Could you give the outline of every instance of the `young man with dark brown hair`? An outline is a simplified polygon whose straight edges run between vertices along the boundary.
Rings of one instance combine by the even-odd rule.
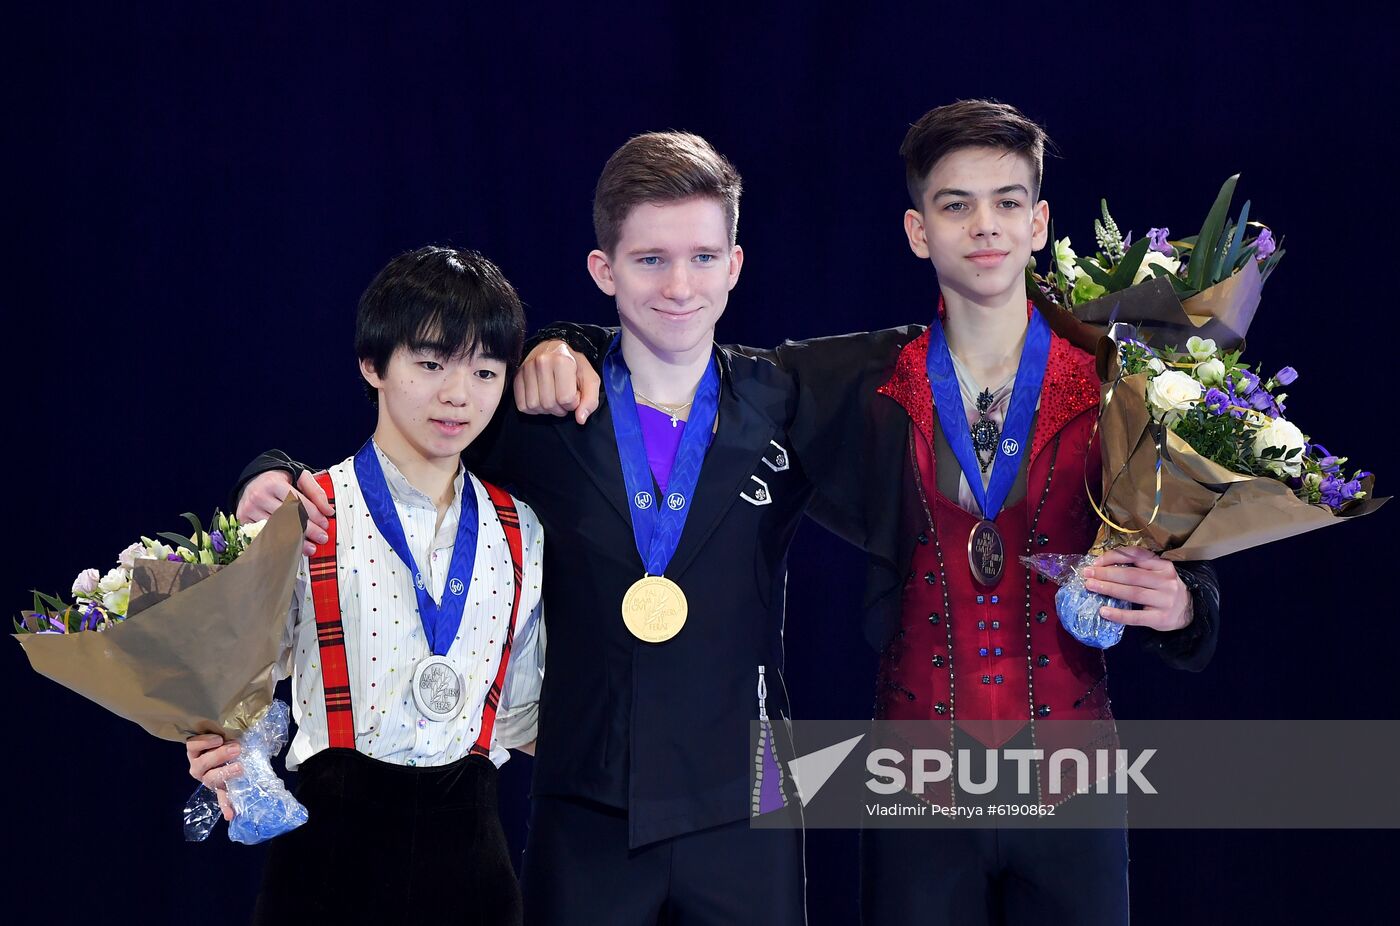
[[[1100,394],[1093,358],[1056,335],[1028,301],[1024,268],[1046,241],[1050,210],[1039,196],[1045,137],[1039,126],[1006,104],[974,99],[933,109],[910,129],[901,148],[913,206],[903,214],[908,246],[938,272],[939,297],[932,325],[787,344],[765,355],[796,378],[799,399],[788,435],[814,486],[813,517],[870,553],[866,599],[867,635],[882,654],[876,696],[877,719],[926,721],[946,731],[945,743],[980,748],[1089,747],[1080,737],[1093,722],[1112,731],[1103,652],[1074,641],[1055,618],[1054,585],[1032,575],[1017,559],[1021,553],[1084,553],[1098,528],[1084,487],[1099,481],[1099,451],[1092,434]],[[1121,804],[1112,797],[1070,800],[1063,809],[1109,825],[1080,829],[870,829],[862,834],[862,903],[866,923],[1121,923],[1127,920],[1127,853]],[[1089,573],[1089,589],[1136,605],[1132,610],[1105,608],[1104,618],[1150,629],[1145,642],[1173,666],[1199,671],[1214,652],[1219,603],[1213,572],[1207,564],[1173,564],[1140,548],[1105,553]],[[522,369],[521,382],[548,381],[539,411],[585,415],[593,376],[579,363],[580,384],[570,381],[574,363],[561,344],[540,344]],[[595,357],[605,331],[572,325],[552,330]],[[1055,803],[1045,763],[1037,763],[1032,803]],[[979,798],[950,790],[932,797],[938,803],[965,803]]]

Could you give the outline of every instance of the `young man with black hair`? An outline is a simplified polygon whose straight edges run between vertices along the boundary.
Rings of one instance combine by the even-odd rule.
[[[398,256],[375,277],[360,301],[355,338],[360,370],[378,412],[377,428],[357,454],[311,479],[335,506],[318,546],[303,564],[286,630],[283,672],[292,674],[296,732],[286,764],[300,773],[297,794],[310,813],[307,824],[273,841],[255,918],[260,923],[372,922],[408,916],[427,920],[509,925],[522,918],[519,890],[496,806],[497,767],[508,759],[508,747],[531,749],[537,724],[544,642],[540,611],[543,533],[531,509],[466,470],[460,456],[491,420],[522,347],[525,319],[517,294],[495,266],[475,252],[429,247]],[[241,772],[238,745],[207,734],[186,743],[191,775],[216,791],[226,818],[233,819],[225,782]]]

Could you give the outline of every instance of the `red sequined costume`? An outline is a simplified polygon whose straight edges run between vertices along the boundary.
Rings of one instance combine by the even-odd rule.
[[[818,488],[810,512],[817,520],[870,553],[866,594],[867,636],[882,654],[874,711],[878,719],[944,721],[948,736],[930,746],[949,749],[955,727],[987,747],[1017,746],[1042,749],[1047,757],[1060,747],[1109,748],[1115,745],[1103,652],[1077,642],[1062,628],[1055,613],[1056,584],[1031,574],[1018,557],[1030,553],[1084,553],[1093,542],[1099,524],[1085,490],[1100,483],[1099,449],[1093,430],[1100,393],[1093,357],[1053,335],[1025,470],[1023,498],[1013,498],[995,520],[1006,552],[1006,568],[995,588],[975,584],[967,558],[968,538],[977,518],[939,491],[936,419],[925,364],[929,338],[923,325],[783,344],[774,355],[800,382],[798,424],[790,433]],[[1145,644],[1175,666],[1199,671],[1213,653],[1219,616],[1213,571],[1207,563],[1176,564],[1194,595],[1193,624],[1173,633],[1146,632]],[[1044,762],[1038,764],[1035,799],[1057,804],[1075,790],[1068,781],[1051,791]],[[924,795],[939,802],[952,801],[950,781]],[[1048,723],[1053,719],[1098,722],[1079,724]],[[942,465],[959,466],[950,456]]]
[[[973,580],[966,553],[969,534],[979,519],[939,492],[934,447],[934,412],[925,366],[929,338],[926,331],[901,350],[892,378],[877,391],[899,403],[910,419],[909,448],[919,478],[913,482],[919,529],[904,589],[901,626],[883,653],[876,718],[892,720],[942,720],[959,725],[988,747],[1000,748],[1029,725],[1030,747],[1047,750],[1076,744],[1056,733],[1065,725],[1051,724],[1037,738],[1036,719],[1111,720],[1103,653],[1074,641],[1055,618],[1055,585],[1033,575],[1016,558],[1030,551],[1076,553],[1089,549],[1098,525],[1087,500],[1084,479],[1097,486],[1100,454],[1090,435],[1100,393],[1093,358],[1053,336],[1030,450],[1025,497],[1004,509],[995,520],[1008,557],[1005,571],[996,586],[984,589]],[[1070,786],[1053,798],[1041,780],[1039,798],[1055,804],[1074,789]]]

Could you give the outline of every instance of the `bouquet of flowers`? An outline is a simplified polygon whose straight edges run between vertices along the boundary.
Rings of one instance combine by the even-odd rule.
[[[1102,526],[1090,555],[1043,555],[1022,557],[1029,567],[1061,583],[1056,606],[1066,630],[1084,643],[1104,647],[1117,642],[1123,627],[1098,617],[1098,608],[1109,600],[1086,591],[1078,571],[1105,549],[1130,543],[1145,546],[1171,560],[1204,560],[1327,526],[1374,511],[1389,499],[1373,497],[1374,475],[1367,471],[1345,469],[1347,458],[1332,454],[1284,417],[1286,394],[1278,390],[1295,382],[1299,374],[1289,366],[1266,378],[1240,361],[1241,351],[1221,351],[1213,340],[1192,336],[1183,351],[1156,349],[1131,334],[1106,342],[1099,355],[1102,390],[1099,426],[1103,467]]]
[[[303,823],[307,815],[271,770],[270,759],[286,741],[286,707],[272,703],[284,626],[301,556],[302,513],[294,499],[265,522],[243,526],[217,512],[207,532],[191,514],[192,536],[168,533],[130,545],[106,574],[87,568],[73,581],[71,604],[58,596],[34,592],[34,608],[15,621],[16,637],[35,670],[162,738],[178,742],[205,732],[242,740],[244,775],[229,781],[229,794],[237,813],[229,837],[244,843],[260,842]],[[202,839],[217,818],[212,793],[197,793],[185,816],[197,826],[186,834]]]
[[[1236,174],[1225,181],[1197,235],[1173,240],[1167,227],[1150,228],[1145,236],[1134,241],[1131,232],[1125,235],[1101,199],[1101,218],[1094,222],[1096,253],[1078,256],[1069,237],[1053,241],[1053,265],[1044,275],[1029,271],[1028,293],[1063,336],[1089,351],[1114,320],[1128,320],[1144,332],[1181,343],[1189,336],[1208,338],[1230,349],[1241,344],[1258,305],[1262,287],[1285,254],[1269,227],[1249,220],[1251,203],[1245,202],[1236,221],[1228,215],[1238,178]]]
[[[104,575],[95,568],[84,569],[74,580],[70,591],[75,601],[70,605],[58,596],[33,591],[35,609],[14,620],[16,633],[74,633],[82,631],[104,631],[127,617],[130,606],[132,576],[138,559],[207,566],[227,565],[243,553],[265,526],[265,521],[241,525],[217,511],[211,523],[212,532],[205,533],[198,518],[191,513],[183,514],[194,529],[190,537],[172,533],[158,534],[176,546],[143,536],[120,553],[115,566]],[[151,597],[138,598],[138,609],[154,603]]]

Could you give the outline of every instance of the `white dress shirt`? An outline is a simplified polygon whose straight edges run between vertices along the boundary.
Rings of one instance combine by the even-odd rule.
[[[413,487],[376,444],[375,448],[409,549],[423,572],[429,594],[441,600],[454,549],[464,487],[469,484],[477,501],[478,535],[476,554],[461,623],[446,655],[466,682],[460,714],[442,723],[428,719],[417,708],[410,686],[416,665],[431,653],[417,611],[412,568],[404,565],[374,524],[355,475],[353,457],[329,469],[335,489],[337,572],[357,750],[375,759],[410,766],[440,766],[466,756],[479,735],[486,695],[497,674],[515,589],[510,553],[495,508],[480,481],[459,466],[453,503],[438,528],[435,502]],[[489,757],[498,767],[506,761],[509,749],[535,739],[545,646],[541,606],[542,529],[532,509],[516,499],[521,529],[524,584]],[[329,746],[313,600],[304,557],[288,624],[282,668],[293,675],[293,710],[298,727],[286,761],[289,769]]]

